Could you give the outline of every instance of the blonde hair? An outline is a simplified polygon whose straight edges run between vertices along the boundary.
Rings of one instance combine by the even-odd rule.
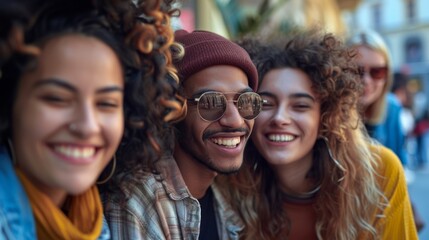
[[[384,119],[386,106],[386,96],[390,90],[393,83],[393,74],[391,60],[390,56],[389,51],[385,42],[382,38],[377,32],[369,30],[363,30],[357,32],[348,39],[348,45],[354,47],[364,46],[381,54],[384,58],[388,69],[388,73],[386,77],[386,82],[384,86],[382,94],[376,101],[366,108],[365,112],[369,114],[365,114],[365,121],[371,124],[375,124],[379,123]]]

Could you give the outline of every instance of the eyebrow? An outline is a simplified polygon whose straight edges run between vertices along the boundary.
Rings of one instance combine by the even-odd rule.
[[[292,93],[294,94],[290,94],[289,98],[307,98],[313,101],[314,102],[317,100],[312,96],[310,94],[304,93]],[[275,94],[274,94],[270,92],[259,92],[257,93],[261,95],[262,96],[268,96],[274,98],[276,98]]]
[[[310,94],[304,93],[293,93],[295,94],[291,94],[290,97],[291,98],[307,98],[313,101],[314,102],[317,100],[312,96]]]
[[[48,85],[53,85],[67,90],[74,93],[78,92],[78,89],[72,85],[65,81],[58,79],[52,78],[48,78],[50,79],[43,79],[35,84],[32,88],[37,88]],[[123,92],[123,88],[116,86],[111,86],[103,87],[101,88],[96,90],[96,93],[105,93],[119,91],[119,92]]]
[[[191,97],[194,98],[201,96],[203,93],[210,92],[214,92],[229,93],[233,93],[229,91],[228,92],[224,92],[212,89],[204,88],[197,91],[198,92],[193,93]],[[249,87],[245,87],[247,88],[241,89],[241,90],[237,92],[239,94],[247,92],[253,92],[253,90]]]

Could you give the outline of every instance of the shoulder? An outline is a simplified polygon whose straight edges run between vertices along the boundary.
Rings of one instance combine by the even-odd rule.
[[[372,151],[375,155],[377,155],[379,159],[378,164],[379,164],[378,169],[378,174],[380,174],[383,176],[388,177],[392,177],[394,176],[403,174],[403,168],[401,163],[397,155],[390,149],[384,146],[380,145],[374,145],[370,147]]]
[[[381,233],[382,235],[382,239],[417,239],[417,235],[412,216],[412,211],[405,179],[403,168],[397,156],[389,149],[383,146],[377,146],[373,149],[379,157],[378,175],[381,188],[383,192],[385,199],[381,201],[386,203],[383,213],[383,218],[378,224],[383,225],[384,229]]]
[[[104,214],[109,226],[111,233],[113,239],[119,238],[132,239],[144,239],[149,236],[161,235],[159,224],[160,223],[156,206],[158,193],[163,191],[162,186],[156,179],[155,173],[139,172],[122,178],[119,188],[116,192],[106,192],[102,193]]]
[[[16,174],[9,155],[5,147],[0,145],[0,239],[6,238],[7,239],[35,239],[36,233],[34,219],[30,203],[25,191]],[[5,189],[14,189],[11,191],[5,191]]]
[[[398,112],[402,110],[402,105],[394,94],[390,93],[389,93],[387,97],[387,103],[388,113],[392,114],[392,112],[396,114],[396,112]]]
[[[396,96],[396,95],[392,93],[388,93],[387,96],[387,103],[390,105],[392,105],[400,107],[402,106],[400,101],[399,100]]]
[[[120,178],[120,184],[117,192],[107,192],[102,194],[103,201],[105,205],[105,211],[107,212],[119,204],[123,208],[138,209],[144,206],[148,206],[154,201],[156,197],[156,193],[163,190],[161,182],[157,180],[156,175],[152,173],[141,171],[135,172],[137,173],[127,175],[127,176]]]
[[[376,146],[372,146],[373,152],[378,156],[379,162],[378,160],[377,174],[381,188],[387,198],[390,199],[395,192],[402,192],[406,191],[406,185],[405,176],[402,165],[397,155],[391,150],[381,145]]]

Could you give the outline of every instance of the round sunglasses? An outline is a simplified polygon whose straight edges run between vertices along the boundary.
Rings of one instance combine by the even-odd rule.
[[[375,67],[369,67],[359,66],[358,68],[361,78],[363,78],[366,72],[367,73],[371,76],[372,79],[377,80],[383,80],[387,76],[388,68],[387,66]]]
[[[186,99],[190,102],[193,102],[197,104],[197,110],[199,115],[203,120],[208,121],[216,121],[223,117],[226,111],[228,101],[233,101],[236,106],[241,117],[242,117],[246,120],[250,120],[254,119],[258,116],[261,111],[263,101],[260,95],[254,92],[234,93],[226,93],[235,95],[239,94],[237,100],[228,100],[223,92],[219,92],[211,91],[203,93],[200,97],[196,98]]]

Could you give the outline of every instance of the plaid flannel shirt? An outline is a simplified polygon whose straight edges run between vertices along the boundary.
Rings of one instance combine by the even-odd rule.
[[[109,225],[111,232],[112,239],[131,239],[135,240],[142,239],[198,239],[201,216],[200,206],[198,200],[192,197],[184,181],[177,165],[173,157],[165,157],[156,163],[157,174],[141,171],[133,175],[126,176],[121,187],[123,193],[103,195],[105,215]],[[245,227],[238,215],[236,215],[213,183],[212,188],[214,195],[216,218],[220,239],[238,239],[240,231]]]

